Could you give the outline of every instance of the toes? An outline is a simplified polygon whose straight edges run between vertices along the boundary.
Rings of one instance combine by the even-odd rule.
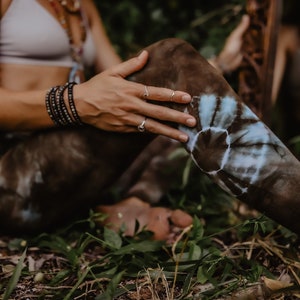
[[[184,228],[192,224],[193,220],[191,216],[185,212],[179,209],[175,209],[177,210],[172,211],[170,218],[172,223],[176,226],[182,228]]]
[[[103,222],[98,224],[101,226],[105,225],[112,229],[119,231],[122,225],[125,225],[125,234],[130,236],[134,235],[136,220],[139,222],[140,228],[144,227],[148,230],[153,232],[153,240],[168,240],[170,236],[176,228],[184,228],[192,224],[192,217],[188,214],[181,210],[177,209],[173,211],[169,209],[161,207],[152,207],[147,203],[135,197],[131,197],[113,205],[101,205],[96,207],[96,211],[104,213],[108,215],[108,218]]]
[[[136,220],[138,220],[141,228],[145,226],[148,222],[148,212],[150,209],[150,205],[147,203],[142,201],[135,197],[132,197],[113,205],[100,205],[96,207],[96,211],[109,215],[104,221],[99,224],[101,226],[105,225],[108,227],[117,231],[120,230],[121,226],[125,224],[125,235],[133,236],[134,235]]]
[[[165,240],[167,239],[169,234],[170,234],[170,224],[169,219],[171,215],[171,211],[168,209],[160,207],[154,207],[149,210],[147,229],[148,230],[153,232],[153,239],[156,240]]]

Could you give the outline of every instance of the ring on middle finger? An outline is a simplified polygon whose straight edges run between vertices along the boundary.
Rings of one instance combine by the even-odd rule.
[[[173,98],[175,94],[175,91],[173,90],[170,97],[170,101],[173,101]]]
[[[149,92],[147,87],[145,84],[144,88],[144,92],[143,97],[146,101],[149,96]]]

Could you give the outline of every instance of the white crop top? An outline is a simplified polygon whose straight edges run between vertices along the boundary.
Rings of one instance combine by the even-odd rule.
[[[70,52],[70,47],[68,37],[65,31],[56,19],[35,0],[13,0],[8,9],[0,21],[0,63],[5,63],[59,66],[72,67],[73,63]],[[87,27],[87,35],[83,47],[83,64],[86,66],[92,66],[95,61],[96,53],[90,30]]]

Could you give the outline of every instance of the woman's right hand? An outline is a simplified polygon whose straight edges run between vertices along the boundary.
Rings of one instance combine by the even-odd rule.
[[[238,25],[231,33],[227,38],[223,48],[220,54],[216,58],[209,60],[211,64],[223,73],[229,73],[236,70],[240,65],[242,61],[243,57],[242,47],[243,41],[243,37],[250,24],[250,19],[249,15],[243,15],[242,19]]]
[[[128,60],[101,73],[95,76],[86,82],[74,87],[74,99],[78,113],[82,121],[103,130],[119,132],[138,132],[138,127],[145,119],[145,131],[157,134],[164,135],[182,142],[186,142],[189,138],[186,134],[163,123],[168,122],[173,122],[191,127],[195,126],[196,122],[195,118],[187,114],[156,104],[148,103],[145,98],[145,93],[147,99],[159,102],[166,102],[189,103],[191,100],[191,96],[185,92],[151,86],[146,87],[142,84],[132,82],[125,79],[128,76],[144,67],[148,58],[148,53],[144,50],[139,56]]]

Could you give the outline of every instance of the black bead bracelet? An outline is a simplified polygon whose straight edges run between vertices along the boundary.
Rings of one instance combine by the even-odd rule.
[[[56,126],[73,126],[84,125],[80,118],[77,112],[75,105],[73,94],[73,88],[76,83],[74,82],[67,82],[65,85],[52,87],[47,91],[45,98],[45,103],[47,112],[49,116],[53,122]],[[65,101],[65,91],[67,91],[67,101]]]

